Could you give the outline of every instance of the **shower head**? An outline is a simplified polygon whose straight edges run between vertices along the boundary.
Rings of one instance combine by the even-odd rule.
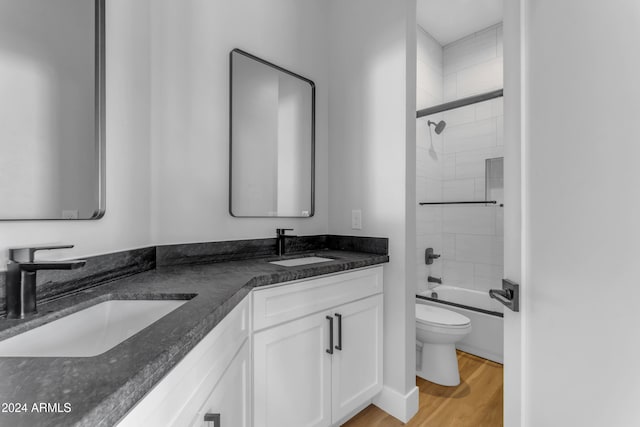
[[[428,121],[428,126],[434,125],[435,127],[435,131],[438,135],[442,133],[446,126],[446,122],[443,120],[442,120],[437,123],[432,121]]]

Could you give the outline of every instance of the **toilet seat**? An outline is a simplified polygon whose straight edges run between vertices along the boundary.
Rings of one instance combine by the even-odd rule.
[[[445,309],[424,304],[416,304],[415,314],[417,323],[427,326],[434,326],[442,328],[461,329],[468,328],[472,321],[464,315]]]

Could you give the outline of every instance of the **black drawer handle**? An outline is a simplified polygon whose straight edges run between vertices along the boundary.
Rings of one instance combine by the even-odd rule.
[[[330,339],[329,348],[325,350],[327,353],[332,355],[333,353],[333,349],[334,345],[333,344],[334,340],[333,333],[333,317],[327,315],[326,318],[329,322]]]
[[[204,421],[207,422],[211,422],[213,423],[212,427],[221,427],[220,417],[220,413],[208,413],[204,415]]]
[[[335,347],[336,350],[342,351],[342,315],[337,313],[335,313],[335,315],[338,320],[338,343]]]

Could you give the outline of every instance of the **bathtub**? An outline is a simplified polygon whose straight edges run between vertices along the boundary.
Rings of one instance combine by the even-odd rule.
[[[420,291],[416,296],[416,303],[438,306],[462,314],[471,320],[472,328],[471,333],[456,345],[457,349],[503,364],[503,305],[490,298],[487,292],[483,292],[445,285],[441,285],[427,291]]]

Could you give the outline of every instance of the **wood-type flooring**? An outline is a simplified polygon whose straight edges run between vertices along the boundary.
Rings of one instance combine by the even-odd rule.
[[[398,426],[417,427],[503,427],[503,365],[466,353],[458,351],[458,358],[461,380],[460,386],[454,387],[448,387],[435,384],[417,377],[417,385],[420,391],[419,396],[419,411],[406,425],[373,405],[370,405],[346,423],[342,427],[394,427]]]

